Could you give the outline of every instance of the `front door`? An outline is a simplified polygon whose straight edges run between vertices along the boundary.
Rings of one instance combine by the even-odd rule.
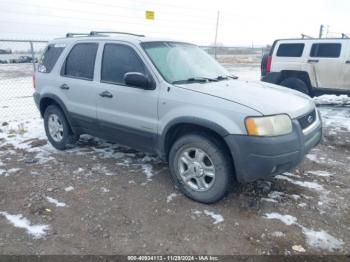
[[[341,56],[344,52],[342,52],[342,44],[339,42],[326,43],[322,42],[323,43],[313,43],[311,48],[310,55],[307,62],[311,65],[311,71],[313,71],[317,82],[317,87],[322,88],[338,89],[342,88],[342,84],[343,62]]]
[[[158,95],[158,89],[150,90],[146,90],[125,85],[124,79],[124,75],[129,72],[140,72],[153,79],[146,67],[141,57],[133,47],[129,45],[116,43],[105,43],[103,53],[101,54],[100,91],[97,101],[97,117],[102,131],[107,134],[109,139],[114,140],[122,144],[148,151],[154,151],[154,145],[157,132],[158,114],[157,115]]]

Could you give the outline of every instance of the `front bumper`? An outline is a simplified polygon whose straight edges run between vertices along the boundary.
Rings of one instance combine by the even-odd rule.
[[[264,179],[290,170],[298,165],[307,153],[321,141],[322,137],[322,125],[319,119],[315,127],[306,134],[305,134],[301,128],[299,123],[297,120],[293,120],[293,132],[287,135],[275,137],[256,137],[244,135],[229,135],[225,137],[226,142],[228,145],[233,157],[237,180],[243,183],[251,182],[260,179]]]

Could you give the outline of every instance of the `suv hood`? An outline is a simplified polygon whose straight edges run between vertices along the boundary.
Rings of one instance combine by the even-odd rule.
[[[292,119],[303,115],[314,109],[315,105],[311,98],[297,91],[291,89],[276,85],[263,82],[252,82],[236,80],[224,80],[224,81],[205,83],[182,84],[177,86],[190,90],[210,95],[244,105],[258,111],[264,115],[269,115],[287,113]]]

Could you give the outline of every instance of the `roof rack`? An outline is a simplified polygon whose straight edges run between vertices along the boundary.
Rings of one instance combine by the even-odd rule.
[[[137,34],[130,33],[126,32],[122,32],[108,31],[91,31],[89,35],[92,36],[97,36],[103,34],[116,34],[131,35],[141,37],[145,37],[145,35]]]
[[[302,39],[308,38],[311,39],[314,38],[310,36],[305,34],[301,34]]]
[[[89,36],[89,33],[67,33],[66,36],[67,38],[77,36]]]
[[[344,33],[341,34],[341,35],[343,39],[346,38],[350,38],[349,35],[348,35]]]

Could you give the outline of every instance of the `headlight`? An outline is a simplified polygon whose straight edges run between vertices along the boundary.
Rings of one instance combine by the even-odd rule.
[[[252,136],[276,136],[288,134],[292,132],[292,124],[291,120],[289,116],[284,114],[280,114],[282,115],[278,115],[263,117],[249,117],[245,119],[245,124],[248,134]]]

